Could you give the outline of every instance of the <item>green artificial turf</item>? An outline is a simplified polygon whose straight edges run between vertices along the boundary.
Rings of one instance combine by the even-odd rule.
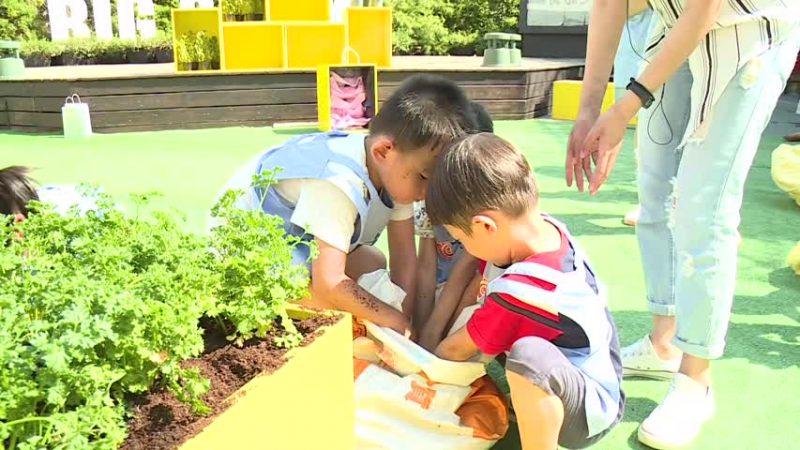
[[[800,310],[800,280],[785,264],[786,253],[800,238],[800,209],[773,185],[769,173],[770,151],[781,142],[775,137],[765,137],[748,181],[741,230],[744,240],[741,249],[737,290],[726,356],[713,365],[718,413],[692,449],[796,449],[800,438]],[[102,185],[107,191],[123,200],[129,192],[163,191],[163,203],[186,213],[188,228],[202,231],[206,214],[217,191],[237,166],[256,153],[289,137],[266,128],[230,128],[207,130],[98,135],[84,141],[66,141],[57,136],[0,134],[0,166],[23,164],[37,167],[36,178],[43,183],[74,183],[85,181]],[[599,275],[610,288],[610,304],[624,345],[646,334],[650,319],[645,310],[643,282],[634,230],[621,224],[621,217],[636,205],[635,163],[629,138],[611,179],[596,198],[567,188],[563,180],[564,151],[571,124],[546,120],[498,122],[495,130],[523,150],[536,170],[544,209],[566,223],[588,251]],[[624,421],[595,448],[604,449],[644,448],[636,442],[636,426],[666,393],[667,383],[641,380],[625,380],[624,387],[628,400]],[[497,448],[515,449],[513,434]]]

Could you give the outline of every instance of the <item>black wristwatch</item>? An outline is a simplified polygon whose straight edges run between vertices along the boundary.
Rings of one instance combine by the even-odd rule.
[[[634,78],[630,78],[630,82],[626,87],[626,89],[632,92],[639,97],[641,101],[644,109],[646,109],[650,107],[654,101],[654,97],[652,93],[644,86],[640,83]]]

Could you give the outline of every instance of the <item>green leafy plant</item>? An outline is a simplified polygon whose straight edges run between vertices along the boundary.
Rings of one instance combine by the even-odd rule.
[[[204,239],[182,232],[178,221],[166,214],[156,213],[149,219],[127,218],[112,206],[109,198],[101,196],[99,210],[81,217],[75,210],[63,217],[35,204],[29,219],[17,225],[7,221],[0,236],[7,244],[0,252],[0,274],[5,284],[0,299],[0,423],[0,442],[47,448],[57,442],[70,443],[69,448],[86,448],[79,442],[97,442],[101,448],[111,448],[124,438],[122,399],[129,394],[147,391],[157,383],[171,388],[202,412],[201,392],[190,392],[181,387],[197,385],[184,380],[198,379],[198,374],[185,371],[178,364],[183,360],[199,355],[204,345],[197,321],[213,306],[216,275],[212,269],[213,259]]]
[[[229,338],[240,344],[246,340],[255,337],[263,338],[273,328],[277,319],[288,332],[281,339],[280,343],[289,346],[299,343],[300,338],[286,312],[288,302],[307,297],[308,271],[292,263],[292,250],[299,245],[307,245],[298,238],[285,236],[281,218],[265,214],[261,211],[248,211],[237,208],[235,204],[242,192],[228,191],[212,210],[212,216],[222,219],[223,224],[212,230],[212,246],[218,254],[217,272],[222,278],[217,296],[220,316],[227,318],[231,325],[227,327],[223,324]],[[257,175],[252,183],[256,189],[264,190],[274,183],[274,172]]]
[[[46,4],[46,0],[3,0],[0,4],[0,40],[36,40],[47,39],[49,36]]]
[[[193,56],[190,52],[190,45],[188,35],[184,34],[177,38],[175,44],[175,51],[176,57],[178,64],[183,66],[190,65],[193,61]]]
[[[264,0],[243,0],[246,2],[245,9],[245,14],[254,15],[262,15],[263,18],[264,10]]]
[[[63,42],[64,48],[62,55],[64,65],[89,64],[94,64],[101,53],[103,44],[98,40],[87,38],[74,38]]]
[[[247,12],[249,0],[221,0],[221,5],[223,14],[230,20],[234,17],[238,17],[240,21]]]
[[[519,14],[520,0],[387,0],[386,4],[393,8],[393,43],[395,52],[401,54],[445,54],[456,47],[473,47],[479,49],[484,47],[483,35],[488,32],[498,31],[503,32],[516,32]]]
[[[132,40],[124,40],[116,38],[97,41],[97,59],[99,63],[114,64],[118,64],[126,62],[128,54],[132,52],[136,45],[136,41]]]
[[[172,37],[164,33],[158,33],[155,38],[150,41],[152,46],[154,50],[159,51],[171,51],[173,47],[173,42]]]
[[[215,36],[210,36],[206,41],[205,45],[206,49],[206,53],[208,60],[214,69],[218,69],[220,62],[220,48],[218,38]]]
[[[491,32],[517,32],[520,9],[520,0],[473,0],[463,1],[449,0],[451,7],[449,14],[445,18],[445,23],[448,29],[455,30],[451,35],[451,46],[469,46],[479,49],[485,49],[484,34]]]
[[[212,35],[203,29],[199,31],[190,31],[183,34],[179,37],[176,43],[176,52],[179,64],[182,64],[184,70],[208,69],[219,67],[220,55],[219,42],[217,37]]]
[[[173,8],[178,8],[180,4],[180,0],[153,0],[155,11],[156,29],[171,36],[172,32],[171,12]]]
[[[405,0],[388,0],[386,5],[392,7],[393,13],[393,28],[394,34],[393,38],[394,52],[402,54],[444,54],[449,47],[450,35],[451,31],[445,27],[445,9],[448,5],[447,2],[432,0],[421,0],[417,1]]]
[[[21,56],[26,62],[26,66],[34,67],[35,66],[45,66],[50,65],[51,58],[55,56],[60,55],[63,50],[63,46],[56,43],[45,40],[32,40],[23,42],[20,52]]]
[[[209,237],[183,232],[181,219],[172,214],[149,210],[150,195],[136,196],[133,216],[117,210],[109,197],[98,193],[97,209],[82,216],[75,208],[63,217],[36,203],[29,205],[32,212],[27,220],[19,223],[6,216],[0,216],[0,279],[4,283],[0,295],[0,442],[5,450],[49,448],[70,449],[116,449],[125,438],[126,397],[157,387],[168,388],[200,414],[210,411],[201,398],[211,385],[196,371],[184,369],[180,363],[203,352],[203,331],[198,327],[202,317],[214,318],[233,343],[240,344],[249,339],[273,337],[278,344],[291,348],[301,340],[286,312],[290,301],[305,297],[308,280],[305,268],[292,265],[292,249],[301,241],[285,236],[281,219],[258,211],[242,211],[234,205],[241,191],[226,193],[212,211],[223,222]],[[275,180],[271,173],[254,178],[255,187],[266,190]]]

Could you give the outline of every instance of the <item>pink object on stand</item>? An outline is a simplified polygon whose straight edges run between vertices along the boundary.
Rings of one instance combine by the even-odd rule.
[[[331,113],[332,125],[334,129],[340,129],[353,128],[357,127],[362,128],[368,124],[370,119],[367,115],[364,103],[366,100],[366,92],[363,78],[358,76],[354,77],[343,77],[334,72],[331,72]]]

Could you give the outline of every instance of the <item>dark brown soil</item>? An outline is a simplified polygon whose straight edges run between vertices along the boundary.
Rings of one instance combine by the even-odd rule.
[[[285,363],[286,350],[275,345],[272,339],[247,341],[241,348],[229,344],[222,333],[210,323],[203,323],[206,341],[206,352],[203,356],[182,363],[183,368],[197,368],[204,377],[210,380],[211,388],[204,398],[205,403],[213,410],[208,416],[198,416],[192,411],[191,407],[181,402],[167,390],[157,390],[130,401],[134,418],[128,422],[128,437],[121,449],[126,450],[163,450],[174,449],[200,431],[229,406],[226,401],[233,393],[261,372],[273,373]],[[302,346],[310,344],[320,333],[319,328],[338,322],[340,316],[319,316],[308,319],[293,322],[303,337]]]

